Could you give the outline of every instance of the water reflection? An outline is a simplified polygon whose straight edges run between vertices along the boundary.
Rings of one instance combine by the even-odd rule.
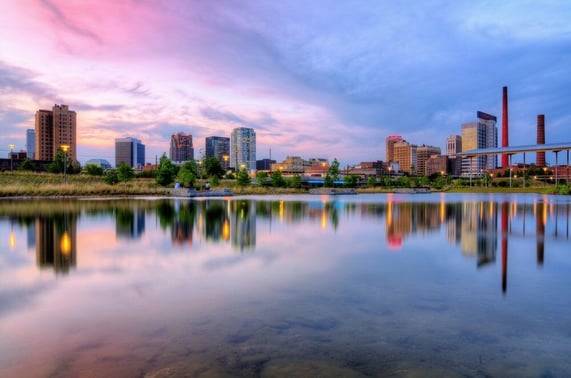
[[[53,269],[57,273],[67,274],[71,268],[75,268],[77,257],[77,214],[66,212],[62,214],[56,214],[49,216],[36,216],[35,221],[36,245],[35,244],[37,265],[41,268]]]
[[[549,202],[538,196],[531,202],[520,203],[504,201],[498,202],[481,199],[474,201],[446,201],[444,197],[440,201],[412,202],[389,194],[378,202],[336,200],[328,197],[307,200],[283,199],[211,199],[202,201],[161,199],[156,200],[85,201],[0,201],[0,215],[10,223],[8,248],[13,251],[17,242],[13,227],[26,229],[29,248],[35,243],[36,259],[38,267],[52,269],[57,273],[67,273],[77,265],[78,219],[103,217],[115,223],[116,238],[134,240],[144,236],[150,217],[156,217],[159,227],[171,234],[171,244],[187,250],[193,249],[193,240],[197,235],[208,243],[229,243],[234,250],[240,252],[253,252],[256,248],[257,233],[262,229],[272,232],[272,228],[279,224],[318,223],[322,231],[344,232],[342,219],[358,218],[365,222],[370,219],[385,223],[385,244],[389,250],[402,251],[408,239],[423,235],[436,234],[443,230],[449,243],[457,246],[463,255],[475,259],[478,268],[495,263],[499,247],[501,251],[503,291],[507,290],[508,251],[511,239],[535,239],[537,266],[544,265],[546,240],[569,240],[569,203]]]
[[[159,376],[163,373],[244,376],[343,376],[457,376],[568,376],[571,369],[567,356],[571,343],[568,314],[571,302],[566,293],[571,289],[569,243],[570,200],[566,197],[429,195],[425,196],[362,195],[349,197],[288,196],[198,200],[164,199],[27,201],[0,200],[0,376],[81,376],[90,371],[102,376]]]

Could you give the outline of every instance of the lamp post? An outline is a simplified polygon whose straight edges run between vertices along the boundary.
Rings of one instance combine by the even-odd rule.
[[[225,171],[229,170],[228,169],[228,164],[229,156],[227,155],[223,155],[224,167]]]
[[[9,144],[10,152],[10,166],[11,170],[9,171],[13,172],[13,150],[15,146],[14,144]]]
[[[64,184],[67,184],[67,176],[66,172],[67,162],[67,152],[71,146],[63,144],[65,145],[61,145],[60,147],[64,153]]]

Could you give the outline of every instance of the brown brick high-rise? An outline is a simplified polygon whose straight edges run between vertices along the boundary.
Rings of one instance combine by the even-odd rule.
[[[69,146],[68,157],[74,161],[77,161],[76,130],[76,112],[69,110],[68,105],[59,105],[55,104],[51,110],[37,110],[35,117],[35,129],[36,135],[35,158],[38,160],[53,160],[56,155],[59,148],[63,145]]]
[[[545,115],[537,115],[537,144],[545,144]],[[536,166],[541,167],[546,167],[545,156],[545,152],[536,152]]]

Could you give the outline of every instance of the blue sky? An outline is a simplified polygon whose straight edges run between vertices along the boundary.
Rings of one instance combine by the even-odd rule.
[[[254,127],[257,134],[257,159],[267,158],[271,147],[273,159],[281,160],[288,156],[337,158],[344,164],[385,159],[385,137],[400,133],[410,142],[444,147],[446,136],[460,133],[461,123],[473,121],[478,110],[497,115],[501,127],[501,98],[503,85],[509,88],[510,145],[535,144],[537,114],[546,114],[546,143],[571,141],[568,126],[571,122],[571,2],[562,1],[200,1],[120,1],[3,0],[0,5],[0,153],[7,153],[10,142],[18,149],[25,148],[25,129],[32,128],[35,110],[63,103],[78,112],[78,158],[82,163],[91,158],[104,158],[114,163],[114,138],[136,136],[147,146],[147,161],[168,151],[170,135],[180,131],[193,134],[196,156],[204,146],[204,137],[214,135],[229,136],[233,127]]]

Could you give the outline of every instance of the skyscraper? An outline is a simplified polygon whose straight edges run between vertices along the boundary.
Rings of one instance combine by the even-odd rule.
[[[227,170],[229,166],[230,152],[230,138],[224,137],[214,136],[206,137],[205,142],[205,157],[216,157],[220,161],[223,168]]]
[[[192,135],[180,132],[171,136],[170,153],[170,159],[175,162],[184,162],[190,160],[194,160],[194,151],[192,139]]]
[[[449,159],[450,169],[450,173],[454,176],[461,176],[462,168],[461,164],[462,160],[457,157],[457,153],[462,152],[462,137],[459,135],[450,135],[446,141],[446,153]]]
[[[35,158],[39,160],[53,160],[57,153],[58,149],[65,145],[69,146],[68,155],[73,161],[77,161],[76,130],[76,111],[70,111],[67,105],[59,105],[55,104],[51,110],[38,110],[35,115],[35,132],[36,136],[35,151]]]
[[[130,137],[120,138],[115,139],[115,162],[116,166],[121,165],[119,164],[124,163],[131,167],[140,169],[144,166],[145,162],[145,147],[139,139],[134,138]]]
[[[253,128],[235,128],[231,135],[231,152],[230,165],[238,171],[244,167],[249,171],[255,170],[256,166],[256,135]]]
[[[393,162],[395,161],[394,154],[394,144],[403,141],[403,137],[399,135],[391,135],[386,138],[386,158],[387,162]]]
[[[409,174],[416,174],[418,166],[417,165],[417,146],[403,140],[397,142],[392,145],[393,153],[393,162],[398,163],[400,171],[405,172]]]
[[[34,129],[27,129],[26,134],[26,147],[27,157],[32,160],[35,160],[35,138],[36,134]]]
[[[456,157],[456,154],[462,151],[462,137],[459,135],[451,135],[447,138],[446,143],[446,154],[450,157]]]
[[[492,148],[497,148],[498,140],[498,134],[496,125],[497,119],[495,116],[482,112],[478,111],[476,122],[464,123],[462,126],[462,152],[475,149]],[[497,168],[497,155],[484,155],[470,158],[463,158],[462,163],[462,175],[468,176],[473,175],[481,175],[484,170]]]
[[[430,157],[434,155],[440,155],[441,151],[440,147],[423,145],[417,147],[417,170],[416,172],[418,176],[424,175],[428,175],[426,167],[427,162]]]

